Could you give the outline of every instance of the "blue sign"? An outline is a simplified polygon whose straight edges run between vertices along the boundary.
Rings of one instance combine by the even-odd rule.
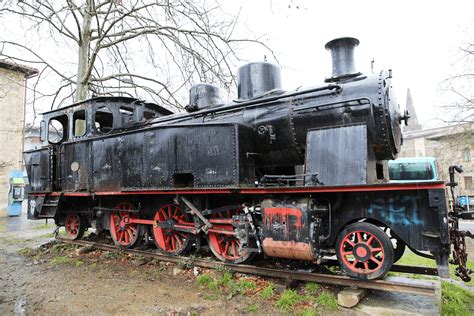
[[[468,196],[460,196],[459,198],[459,202],[460,206],[464,206],[468,205]]]

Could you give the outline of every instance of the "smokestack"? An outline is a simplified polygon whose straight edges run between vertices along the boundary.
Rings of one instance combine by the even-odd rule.
[[[344,79],[351,78],[357,76],[362,73],[356,71],[354,63],[354,48],[359,45],[359,40],[355,38],[348,37],[338,38],[328,42],[324,47],[331,52],[332,60],[332,77],[325,80],[328,82],[334,81],[338,81]]]

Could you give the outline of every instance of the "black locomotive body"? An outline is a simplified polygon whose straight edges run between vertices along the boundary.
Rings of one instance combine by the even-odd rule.
[[[199,247],[205,239],[216,257],[227,262],[240,263],[257,254],[275,257],[316,261],[324,256],[336,254],[342,266],[349,275],[364,279],[384,277],[394,261],[400,258],[406,245],[415,251],[428,251],[437,260],[439,275],[446,275],[450,245],[445,185],[441,182],[394,184],[387,181],[387,160],[396,157],[402,141],[400,127],[402,119],[391,88],[391,72],[365,76],[354,70],[352,56],[357,40],[345,37],[326,44],[333,54],[333,76],[320,86],[288,92],[281,90],[278,68],[268,63],[248,64],[239,70],[239,99],[227,104],[221,104],[217,87],[201,83],[192,88],[186,113],[174,114],[159,106],[124,97],[106,97],[92,99],[44,114],[41,131],[42,148],[24,153],[31,186],[28,215],[31,219],[54,218],[57,224],[66,228],[69,238],[80,238],[87,227],[108,230],[116,244],[122,247],[131,247],[144,238],[151,238],[162,252],[179,256]]]

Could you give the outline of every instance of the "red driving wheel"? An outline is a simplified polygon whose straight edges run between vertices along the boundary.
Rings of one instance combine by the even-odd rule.
[[[208,240],[209,246],[214,255],[221,261],[229,263],[241,263],[250,259],[254,253],[239,249],[240,245],[239,240],[233,235],[215,232],[208,232]],[[233,215],[240,213],[242,210],[228,210],[228,211],[216,213],[211,217],[214,219],[231,219]],[[212,229],[216,230],[234,232],[234,227],[230,224],[221,224],[213,223]]]
[[[162,227],[153,224],[153,234],[156,245],[161,252],[172,255],[179,255],[185,253],[191,246],[191,237],[190,233],[175,230],[171,228],[173,225],[177,225],[189,223],[189,215],[176,204],[166,204],[159,208],[154,217],[154,222],[169,226],[170,228]]]
[[[66,233],[68,238],[74,240],[79,239],[83,236],[85,229],[85,224],[83,219],[77,214],[73,212],[71,212],[66,216],[65,223],[65,227]]]
[[[130,223],[130,219],[137,219],[139,218],[138,214],[130,212],[133,208],[132,204],[124,202],[117,205],[114,211],[110,213],[109,227],[111,236],[114,241],[114,243],[121,247],[125,248],[129,248],[135,245],[139,241],[142,234],[142,230],[140,225],[134,223]]]
[[[336,243],[336,254],[341,265],[348,275],[361,279],[368,280],[379,278],[385,276],[392,266],[394,257],[394,252],[392,244],[388,236],[377,226],[364,222],[360,222],[349,225],[341,232]]]

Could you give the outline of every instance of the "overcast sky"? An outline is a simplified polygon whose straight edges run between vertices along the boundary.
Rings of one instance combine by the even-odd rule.
[[[389,1],[299,1],[295,0],[273,1],[240,0],[225,4],[231,9],[235,10],[241,7],[240,21],[242,30],[256,34],[267,34],[262,38],[267,40],[276,53],[282,68],[282,77],[284,88],[289,89],[301,86],[318,84],[331,75],[331,62],[329,52],[324,49],[324,45],[331,39],[343,36],[351,36],[360,39],[360,45],[356,49],[356,69],[365,73],[371,73],[370,65],[371,59],[375,60],[374,70],[393,69],[393,81],[400,105],[404,108],[406,100],[406,89],[410,88],[420,122],[433,126],[433,119],[438,112],[435,107],[446,101],[439,93],[440,84],[451,74],[458,72],[460,67],[457,62],[460,58],[459,47],[466,42],[474,42],[474,0],[458,1],[409,1],[405,0]],[[253,60],[260,60],[264,57],[255,52],[243,52],[246,58]]]

